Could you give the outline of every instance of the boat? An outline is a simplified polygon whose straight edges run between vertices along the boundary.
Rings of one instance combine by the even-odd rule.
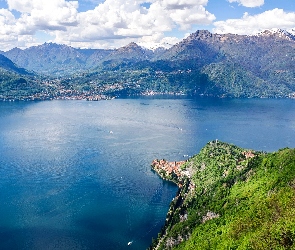
[[[132,244],[133,242],[134,241],[129,241],[131,242],[128,242],[127,246],[128,244],[128,246]]]

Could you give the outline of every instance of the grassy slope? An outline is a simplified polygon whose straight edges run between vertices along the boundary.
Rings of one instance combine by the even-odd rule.
[[[220,142],[218,143],[209,143],[200,152],[187,163],[185,167],[193,172],[193,177],[191,183],[195,183],[195,188],[182,193],[184,200],[183,204],[177,208],[172,220],[158,249],[269,249],[295,249],[295,149],[284,149],[275,153],[267,154],[259,152],[253,152],[256,156],[248,160],[243,154],[245,150],[235,146]],[[217,216],[204,222],[204,218],[208,212]],[[181,222],[179,214],[187,213],[187,220]]]

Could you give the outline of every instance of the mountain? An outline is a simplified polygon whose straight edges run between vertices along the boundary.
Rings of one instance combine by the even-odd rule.
[[[290,32],[287,31],[282,29],[273,29],[271,30],[266,30],[257,34],[257,36],[267,37],[271,36],[279,38],[281,38],[293,41],[295,40],[295,37],[293,33],[292,32],[293,30]]]
[[[155,160],[152,167],[164,178],[176,182],[179,186],[179,191],[171,203],[167,216],[165,225],[149,249],[194,249],[198,250],[227,249],[294,249],[295,243],[295,150],[286,148],[273,153],[258,152],[253,150],[245,149],[226,143],[220,142],[216,140],[208,143],[201,151],[186,162],[174,162],[170,163],[164,160]]]
[[[208,31],[202,30],[192,34],[187,38],[172,47],[154,60],[161,60],[169,62],[173,62],[183,69],[198,70],[208,76],[208,81],[214,84],[208,89],[207,94],[214,92],[220,95],[241,96],[251,96],[255,93],[248,93],[250,86],[254,88],[258,90],[260,96],[266,95],[271,96],[277,88],[282,93],[295,92],[295,83],[294,79],[295,71],[295,38],[292,34],[282,30],[275,30],[263,32],[254,36],[248,36],[229,34],[213,34]],[[257,86],[263,86],[265,92],[262,88],[257,89]],[[216,89],[213,92],[212,86]],[[245,85],[246,81],[249,84]]]
[[[144,49],[134,43],[129,43],[131,44],[115,50],[91,49],[77,49],[69,46],[52,43],[44,43],[43,45],[35,46],[23,50],[15,48],[2,54],[9,58],[18,65],[42,74],[60,76],[74,74],[78,72],[82,72],[100,66],[104,62],[109,63],[111,62],[120,63],[128,61],[134,62],[148,60],[152,57],[153,53],[151,50]]]
[[[118,60],[116,59],[125,60],[140,61],[149,60],[153,57],[153,53],[151,50],[145,49],[136,44],[137,43],[132,42],[132,43],[115,50],[106,57],[105,60]]]
[[[97,67],[93,69],[96,70],[116,70],[122,68],[127,68],[132,69],[135,63],[148,61],[153,58],[154,54],[155,53],[151,50],[150,50],[143,48],[136,44],[137,43],[132,42],[132,43],[112,51],[98,62]]]
[[[88,81],[100,86],[103,82],[120,85],[113,94],[120,95],[128,90],[128,95],[133,94],[157,93],[164,94],[183,94],[222,97],[276,97],[286,97],[293,96],[295,92],[295,39],[291,33],[281,30],[266,31],[254,36],[227,34],[213,34],[208,31],[202,30],[194,33],[169,49],[158,53],[147,53],[138,46],[133,44],[113,51],[101,65],[90,72],[87,76],[87,81],[82,77],[71,79],[76,84],[86,86]],[[124,90],[119,94],[118,89]]]
[[[21,68],[20,68],[14,63],[9,59],[6,57],[0,54],[0,68],[4,69],[8,71],[10,71],[14,73],[26,75],[32,75],[33,73],[26,70],[27,69]]]
[[[11,60],[0,54],[0,100],[10,100],[21,99],[26,96],[32,95],[34,93],[42,91],[42,85],[39,78],[32,72],[26,70],[15,65]],[[14,51],[17,52],[17,50]]]
[[[21,50],[16,48],[9,51],[2,53],[20,66],[39,73],[51,75],[51,74],[58,75],[63,74],[73,73],[73,68],[78,69],[85,69],[84,65],[88,55],[83,53],[76,49],[65,45],[60,45],[52,43],[45,43],[45,44],[28,48],[29,49]],[[91,54],[95,51],[92,50],[90,54]]]
[[[247,71],[264,80],[268,80],[270,75],[281,74],[292,73],[295,65],[295,36],[285,31],[280,30],[276,31],[266,31],[254,36],[247,36],[228,34],[223,35],[217,34],[213,34],[207,31],[198,31],[190,35],[190,36],[168,50],[158,59],[167,60],[188,61],[192,61],[201,68],[209,65],[213,63],[234,64]]]
[[[102,62],[106,59],[105,58],[113,52],[113,50],[95,49],[96,50],[90,49],[78,49],[79,53],[86,54],[87,58],[84,66],[86,70],[87,69],[91,69],[97,67]],[[79,69],[74,69],[77,70]]]
[[[23,50],[15,49],[2,53],[19,66],[36,72],[55,77],[61,77],[65,86],[69,85],[68,79],[70,78],[71,84],[75,90],[92,91],[103,94],[109,94],[113,96],[150,94],[150,93],[167,94],[178,94],[223,97],[244,97],[248,98],[259,97],[268,97],[278,98],[295,96],[295,37],[292,33],[279,29],[262,32],[256,35],[214,34],[204,30],[197,31],[173,46],[169,50],[159,49],[154,51],[143,48],[133,42],[120,48],[111,50],[93,49],[77,49],[64,45],[48,43]]]
[[[189,60],[198,61],[198,65],[206,64],[217,59],[219,52],[218,40],[218,36],[215,35],[205,30],[201,30],[192,34],[184,40],[173,46],[162,54],[162,55],[156,58],[156,60],[175,61],[191,61]]]

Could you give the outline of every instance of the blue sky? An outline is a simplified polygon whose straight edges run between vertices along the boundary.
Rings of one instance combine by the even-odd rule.
[[[0,0],[0,50],[8,50],[15,47],[24,48],[41,44],[45,42],[54,42],[75,47],[88,48],[117,48],[134,41],[143,47],[154,48],[161,46],[169,47],[199,29],[206,29],[214,33],[256,34],[266,29],[281,28],[292,32],[295,27],[295,0],[289,0],[80,0],[76,1],[58,0]]]
[[[295,11],[295,1],[291,0],[265,0],[263,5],[262,5],[258,7],[246,7],[236,2],[229,3],[228,1],[222,0],[210,0],[212,1],[208,1],[207,10],[214,14],[217,18],[216,21],[220,21],[229,19],[234,18],[241,18],[243,15],[243,13],[247,12],[253,15],[256,15],[272,9],[279,8],[283,9],[286,11],[290,12]]]

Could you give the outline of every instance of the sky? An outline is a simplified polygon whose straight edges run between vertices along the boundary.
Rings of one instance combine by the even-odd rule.
[[[289,31],[295,28],[295,0],[80,0],[76,1],[58,0],[0,0],[0,50],[6,51],[16,47],[23,49],[49,42],[68,45],[77,48],[118,48],[126,45],[131,42],[135,42],[141,46],[152,49],[162,46],[170,47],[196,31],[205,29],[213,33],[223,34],[227,33],[252,35],[268,29],[280,28]]]

